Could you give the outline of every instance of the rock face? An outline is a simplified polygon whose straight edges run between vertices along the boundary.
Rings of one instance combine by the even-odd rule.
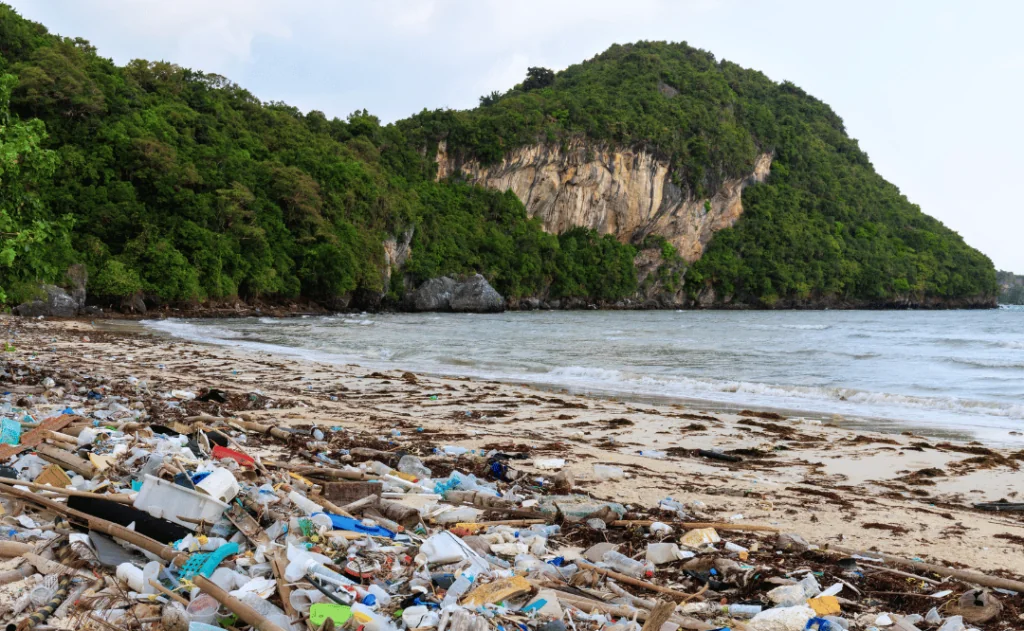
[[[495,313],[505,311],[505,300],[487,281],[482,275],[477,274],[458,284],[452,297],[450,303],[451,310],[457,312]]]
[[[461,281],[457,281],[449,277],[442,277],[431,279],[425,282],[411,294],[407,300],[408,307],[415,311],[446,311],[488,313],[505,311],[505,300],[481,275],[477,274]]]
[[[63,289],[53,285],[43,285],[41,290],[45,293],[45,297],[27,302],[17,306],[12,310],[17,315],[31,317],[43,316],[60,317],[74,317],[84,305],[84,294],[81,304]]]
[[[411,305],[414,311],[446,311],[450,309],[450,303],[457,284],[454,279],[447,277],[441,277],[428,280],[421,285],[412,295]]]
[[[556,146],[536,145],[522,147],[507,154],[500,164],[487,167],[474,160],[463,160],[448,154],[444,143],[439,144],[437,156],[438,179],[460,172],[472,182],[499,190],[512,190],[523,202],[529,214],[542,220],[545,230],[557,234],[574,227],[592,228],[603,234],[614,234],[622,241],[640,242],[648,234],[661,235],[673,244],[684,259],[691,262],[699,259],[714,233],[735,223],[743,212],[741,196],[746,185],[766,180],[773,159],[769,153],[759,156],[751,173],[746,177],[727,180],[711,199],[694,199],[672,182],[669,163],[643,150],[598,148],[575,140],[564,150]]]

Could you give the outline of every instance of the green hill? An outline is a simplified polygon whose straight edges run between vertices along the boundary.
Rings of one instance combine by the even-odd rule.
[[[142,293],[149,303],[307,298],[334,308],[397,305],[406,290],[435,275],[481,273],[507,298],[576,299],[608,303],[661,293],[665,303],[687,305],[711,288],[720,302],[756,306],[816,304],[989,304],[997,291],[992,262],[912,204],[880,177],[828,107],[789,84],[780,84],[682,44],[645,43],[613,47],[599,57],[556,74],[537,70],[508,93],[490,95],[476,110],[424,112],[387,127],[365,110],[342,120],[260,100],[226,79],[162,62],[135,61],[119,68],[83,40],[58,37],[0,4],[0,71],[6,123],[1,137],[0,220],[5,237],[0,242],[0,282],[10,304],[34,294],[40,281],[57,282],[70,263],[85,263],[89,273],[89,294],[108,303]],[[631,244],[583,228],[549,235],[513,194],[470,185],[456,177],[437,182],[433,156],[438,144],[484,163],[496,163],[511,149],[532,144],[563,145],[575,139],[598,146],[643,147],[671,164],[673,182],[693,196],[712,196],[727,179],[744,175],[762,151],[773,155],[770,179],[743,192],[743,215],[734,227],[717,232],[701,259],[689,266],[657,234]],[[639,279],[633,257],[643,248],[660,252],[657,271]],[[411,237],[411,254],[399,268],[390,261],[384,243]]]

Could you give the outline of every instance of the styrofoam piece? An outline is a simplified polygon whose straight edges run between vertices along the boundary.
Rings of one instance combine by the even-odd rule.
[[[180,518],[184,517],[196,520],[203,520],[209,523],[215,522],[225,510],[229,508],[228,504],[208,495],[147,474],[143,485],[134,501],[133,506],[156,517],[165,519],[193,530],[197,529],[198,524]]]

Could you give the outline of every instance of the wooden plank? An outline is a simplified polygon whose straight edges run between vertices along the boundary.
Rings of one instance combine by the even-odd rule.
[[[379,496],[383,491],[383,484],[379,482],[373,482],[360,481],[356,482],[329,482],[324,485],[324,489],[323,496],[330,501],[343,506],[364,498],[374,495]]]

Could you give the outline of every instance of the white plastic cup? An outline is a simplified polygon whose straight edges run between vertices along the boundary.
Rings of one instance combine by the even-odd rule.
[[[186,611],[190,617],[190,621],[208,624],[212,624],[215,622],[217,613],[220,606],[219,602],[211,596],[204,593],[200,593],[187,606]]]
[[[232,473],[226,469],[217,467],[208,475],[203,480],[196,484],[196,489],[224,502],[229,502],[240,493],[240,486]]]
[[[149,594],[157,591],[148,581],[157,579],[162,568],[160,562],[152,561],[140,569],[130,562],[126,562],[119,565],[116,570],[116,577],[120,580],[124,581],[132,591]]]

